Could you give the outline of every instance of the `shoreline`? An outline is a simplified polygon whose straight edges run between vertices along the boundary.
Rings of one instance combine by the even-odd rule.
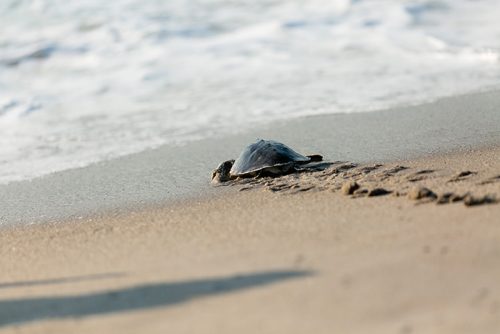
[[[193,199],[216,195],[221,189],[214,190],[209,184],[210,173],[220,162],[237,156],[242,148],[257,138],[270,138],[281,141],[302,153],[321,153],[328,161],[342,160],[363,163],[401,160],[442,153],[486,147],[494,147],[500,143],[500,91],[495,91],[447,98],[427,104],[374,112],[315,116],[274,123],[242,134],[205,141],[194,142],[178,147],[167,146],[100,163],[83,168],[64,171],[31,180],[0,185],[0,202],[2,206],[0,217],[0,226],[61,220],[90,216],[105,212],[117,213],[184,199]]]
[[[400,183],[406,183],[410,186],[415,185],[431,185],[431,187],[442,191],[449,184],[445,179],[449,179],[459,174],[461,170],[467,171],[472,170],[472,177],[466,177],[462,180],[470,182],[458,182],[459,188],[465,193],[468,189],[476,190],[480,189],[479,194],[488,194],[487,190],[493,190],[500,200],[500,174],[500,159],[494,158],[500,155],[500,145],[491,145],[486,147],[468,148],[463,148],[446,152],[437,152],[424,156],[419,156],[409,159],[399,159],[388,161],[373,161],[362,163],[343,161],[336,161],[325,170],[334,169],[339,164],[353,165],[357,167],[351,173],[346,175],[335,188],[329,189],[333,192],[341,192],[340,185],[356,179],[351,177],[351,174],[356,175],[358,170],[370,169],[374,166],[381,166],[380,171],[389,170],[393,167],[404,166],[405,169],[401,176],[406,178],[414,174],[419,174],[419,169],[425,171],[438,171],[437,175],[430,177],[428,181],[424,178],[416,182],[396,181]],[[127,219],[132,216],[139,217],[143,214],[182,208],[203,204],[210,205],[214,202],[219,202],[246,192],[269,192],[270,187],[288,177],[298,178],[293,174],[291,175],[277,178],[247,179],[215,185],[207,184],[212,193],[200,193],[195,196],[178,197],[164,202],[151,203],[125,208],[121,210],[104,210],[81,216],[74,216],[63,219],[50,219],[41,223],[35,222],[28,224],[12,224],[0,225],[0,229],[4,231],[29,229],[47,226],[48,228],[76,224],[84,224],[102,220],[114,220]],[[304,177],[306,189],[310,185],[306,183],[313,180],[314,186],[321,185],[322,179],[314,180],[316,172],[309,176]],[[487,172],[476,175],[478,168],[485,160],[488,165]],[[477,188],[478,181],[493,180],[490,187]],[[402,197],[405,201],[407,193],[399,195],[393,194],[387,197]],[[460,166],[452,162],[450,167],[450,161],[460,160]],[[469,155],[478,159],[468,160]],[[440,177],[446,183],[439,184]],[[319,189],[312,192],[321,192],[326,189]],[[378,180],[371,180],[376,185]],[[272,190],[271,193],[281,193]],[[496,170],[490,166],[497,166]],[[300,192],[293,192],[292,196]],[[291,194],[283,192],[285,196]]]

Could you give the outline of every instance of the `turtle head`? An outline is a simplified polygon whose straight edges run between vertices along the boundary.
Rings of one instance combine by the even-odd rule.
[[[222,162],[212,173],[212,178],[211,182],[212,184],[216,184],[229,181],[231,179],[230,172],[231,169],[235,161],[236,160],[227,160],[229,161]]]

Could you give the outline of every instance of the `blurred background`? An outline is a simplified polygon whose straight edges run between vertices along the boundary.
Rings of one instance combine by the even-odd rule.
[[[263,123],[315,114],[361,112],[434,100],[439,97],[497,88],[500,81],[500,7],[497,0],[306,0],[302,1],[272,0],[111,0],[1,0],[0,5],[0,183],[26,179],[168,144],[180,145],[189,141],[243,131]]]

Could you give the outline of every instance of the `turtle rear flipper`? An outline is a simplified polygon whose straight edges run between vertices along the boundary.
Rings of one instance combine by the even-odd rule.
[[[310,161],[308,162],[316,162],[323,161],[323,157],[321,155],[317,154],[312,154],[314,155],[307,155],[306,157],[310,158]]]

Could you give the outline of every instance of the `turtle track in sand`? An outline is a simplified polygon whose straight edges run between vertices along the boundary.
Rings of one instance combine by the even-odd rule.
[[[262,190],[285,195],[291,195],[306,192],[339,192],[354,199],[364,197],[393,196],[412,200],[417,204],[434,203],[440,205],[460,202],[467,206],[473,206],[499,203],[500,181],[500,175],[467,170],[430,169],[411,167],[398,164],[358,164],[350,162],[335,161],[318,163],[303,171],[276,177],[244,178],[229,182],[229,185],[239,187],[239,191],[247,191]]]

